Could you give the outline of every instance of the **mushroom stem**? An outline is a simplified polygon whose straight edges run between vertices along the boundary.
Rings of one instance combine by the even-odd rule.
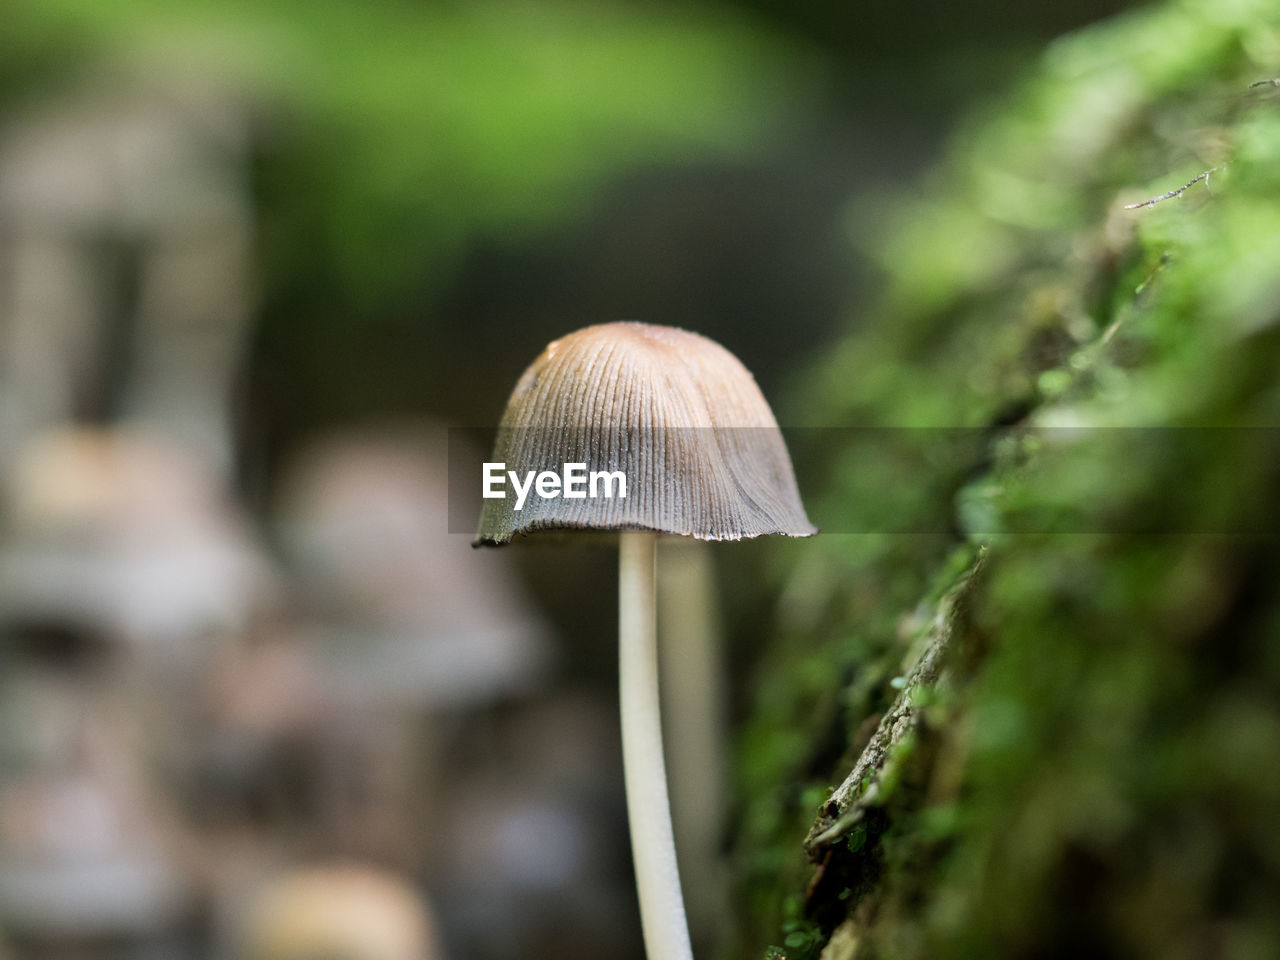
[[[720,852],[725,804],[725,762],[724,681],[726,674],[712,560],[713,544],[684,537],[662,539],[658,548],[657,586],[658,600],[659,676],[671,809],[682,882],[687,889],[685,904],[693,943],[718,939],[728,911],[725,867]]]
[[[656,633],[656,533],[640,531],[620,534],[619,573],[619,663],[621,720],[626,794],[643,933],[648,957],[654,960],[693,960],[678,872],[663,756],[658,681]]]

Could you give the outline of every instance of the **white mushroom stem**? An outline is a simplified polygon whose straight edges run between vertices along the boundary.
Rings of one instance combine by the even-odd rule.
[[[648,957],[652,960],[693,960],[676,858],[663,755],[659,698],[656,634],[656,534],[648,532],[626,532],[620,535],[619,591],[620,697],[625,786],[643,933]]]

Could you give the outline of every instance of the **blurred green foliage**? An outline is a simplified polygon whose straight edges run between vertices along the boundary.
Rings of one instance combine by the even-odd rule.
[[[549,337],[546,331],[450,315],[449,296],[479,250],[531,249],[597,214],[602,197],[628,174],[683,165],[748,163],[769,153],[813,121],[822,68],[801,50],[730,7],[593,3],[571,0],[526,4],[489,0],[467,4],[395,0],[283,0],[271,3],[201,0],[13,0],[5,5],[0,33],[0,111],[13,115],[89,95],[199,85],[241,103],[250,134],[250,167],[245,178],[256,222],[255,268],[259,306],[242,383],[244,486],[254,498],[297,438],[338,423],[428,413],[460,423],[488,419],[517,369]],[[519,302],[526,278],[501,295]]]
[[[257,186],[265,230],[269,281],[317,282],[353,308],[391,295],[426,276],[447,276],[471,235],[492,228],[511,238],[581,212],[603,179],[623,166],[659,162],[699,153],[742,154],[779,132],[783,107],[794,106],[804,68],[796,52],[725,12],[569,2],[429,4],[399,0],[288,0],[267,4],[230,0],[140,0],[104,4],[88,0],[10,0],[0,36],[0,83],[10,103],[105,75],[149,76],[157,83],[193,72],[244,97],[259,129],[264,175]]]
[[[1280,101],[1280,13],[1275,3],[1182,0],[1093,27],[1053,44],[1034,77],[959,134],[946,161],[918,195],[897,202],[891,233],[866,239],[889,275],[885,294],[792,395],[807,421],[867,426],[971,428],[988,439],[980,456],[960,468],[949,458],[904,477],[832,452],[821,511],[848,519],[881,509],[905,529],[939,530],[935,536],[823,536],[787,576],[781,633],[760,664],[751,720],[739,752],[745,915],[761,918],[743,940],[754,954],[792,928],[783,904],[810,882],[799,841],[817,812],[807,788],[842,780],[895,691],[892,682],[945,596],[982,560],[956,625],[950,667],[870,836],[829,850],[822,874],[858,879],[849,896],[830,883],[810,886],[805,915],[843,934],[826,957],[1268,957],[1280,955],[1280,763],[1279,599],[1280,523]],[[1123,207],[1174,189],[1214,166],[1222,168],[1179,198],[1135,209]],[[816,957],[825,938],[779,955]],[[922,433],[894,431],[910,449]]]

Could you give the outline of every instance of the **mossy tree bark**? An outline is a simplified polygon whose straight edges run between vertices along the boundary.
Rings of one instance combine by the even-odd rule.
[[[783,622],[764,660],[738,762],[742,810],[738,860],[745,904],[765,921],[750,936],[777,943],[772,955],[801,958],[1029,956],[1280,957],[1280,762],[1280,549],[1280,141],[1280,10],[1273,4],[1190,1],[1156,7],[1057,42],[1025,87],[958,137],[950,160],[877,245],[890,279],[885,297],[816,370],[801,401],[809,421],[955,429],[980,440],[973,458],[897,480],[834,450],[826,501],[810,505],[820,525],[858,529],[849,504],[934,534],[826,536],[790,575],[810,600],[804,621]],[[895,430],[903,447],[930,442],[916,429]]]

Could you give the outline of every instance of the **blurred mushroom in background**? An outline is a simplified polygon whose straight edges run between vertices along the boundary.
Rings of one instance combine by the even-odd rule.
[[[222,649],[207,671],[184,730],[189,734],[174,766],[192,826],[199,839],[200,878],[206,898],[205,920],[211,933],[224,935],[244,909],[244,896],[300,858],[330,853],[327,834],[336,829],[330,783],[343,757],[345,716],[333,708],[317,661],[286,621],[275,617],[255,626],[240,642]]]
[[[453,954],[476,960],[503,960],[510,957],[586,960],[602,957],[630,958],[639,954],[640,929],[634,906],[620,760],[617,754],[618,723],[615,702],[588,689],[562,689],[496,717],[472,752],[482,759],[449,779],[433,861],[438,862],[437,903],[447,924]]]
[[[5,507],[7,535],[0,550],[0,620],[20,629],[83,631],[103,641],[144,671],[191,675],[218,644],[235,640],[261,611],[276,602],[274,572],[227,492],[186,450],[166,440],[138,432],[89,428],[64,428],[39,435],[21,450],[10,473]]]
[[[673,827],[695,956],[724,942],[729,890],[727,865],[724,854],[728,785],[727,663],[711,547],[702,541],[672,537],[659,544],[658,585],[659,660],[666,763],[669,771]]]
[[[237,833],[245,843],[237,863],[220,866],[223,889],[233,889],[282,858],[310,855],[370,858],[416,870],[437,844],[441,784],[460,775],[472,758],[450,746],[470,729],[467,722],[497,705],[526,698],[542,689],[549,667],[549,629],[525,601],[511,572],[478,560],[465,537],[448,535],[445,429],[421,425],[410,429],[352,432],[322,441],[303,452],[284,473],[276,517],[296,594],[296,608],[288,617],[262,625],[209,672],[202,709],[207,710],[198,779],[203,815],[230,840],[213,851],[214,858],[231,856]]]
[[[227,85],[197,71],[175,54],[164,63],[134,64],[130,76],[97,76],[60,98],[34,103],[0,133],[0,317],[0,468],[38,431],[73,422],[127,422],[147,425],[189,450],[223,479],[231,467],[230,390],[253,300],[250,265],[252,228],[247,186],[248,112]]]
[[[4,679],[0,691],[0,730],[4,730],[0,785],[0,921],[24,957],[124,957],[148,944],[179,942],[198,891],[189,856],[190,846],[170,791],[152,775],[144,715],[114,689],[87,685],[60,668],[21,662],[7,649]]]
[[[348,694],[433,712],[476,705],[530,692],[544,679],[549,651],[547,628],[525,599],[512,567],[475,555],[464,536],[448,534],[448,430],[438,424],[352,431],[323,439],[298,455],[282,481],[278,517],[283,542],[313,627],[315,642],[335,668]]]
[[[230,396],[253,303],[248,101],[236,94],[224,65],[205,72],[193,51],[171,46],[162,51],[133,50],[8,114],[0,130],[0,661],[0,713],[11,718],[0,733],[0,917],[21,956],[104,958],[175,949],[201,899],[205,867],[184,819],[181,753],[201,733],[193,728],[204,672],[280,601],[279,583],[231,491]]]
[[[6,922],[25,956],[61,955],[112,956],[134,938],[149,944],[178,936],[197,905],[204,881],[196,843],[185,825],[180,767],[172,762],[199,733],[192,730],[194,694],[220,651],[237,645],[252,621],[278,600],[274,574],[222,485],[176,444],[134,431],[68,427],[39,434],[19,451],[8,477],[0,555],[0,659],[5,664],[0,692],[0,825],[0,922]]]
[[[230,956],[243,960],[438,960],[444,956],[438,943],[433,916],[421,893],[395,873],[364,865],[346,864],[302,868],[274,880],[256,895]]]

